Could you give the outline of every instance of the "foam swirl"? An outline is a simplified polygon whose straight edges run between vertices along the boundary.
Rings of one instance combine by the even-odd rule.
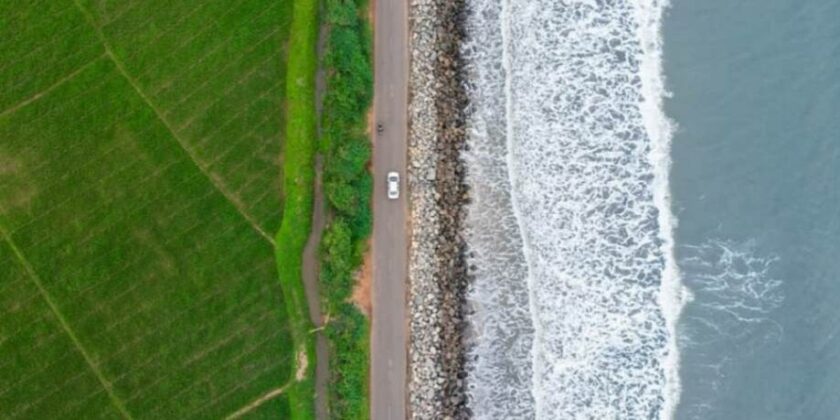
[[[663,3],[655,0],[593,1],[507,0],[470,0],[465,51],[471,105],[468,114],[470,152],[466,156],[473,201],[469,208],[467,235],[475,278],[469,296],[473,309],[474,337],[469,366],[469,404],[477,418],[643,418],[670,417],[679,395],[675,325],[682,303],[682,291],[673,257],[673,223],[668,192],[670,126],[661,109],[662,86],[659,31]]]

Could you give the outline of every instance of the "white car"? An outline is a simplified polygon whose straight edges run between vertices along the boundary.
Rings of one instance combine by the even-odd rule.
[[[387,180],[387,195],[389,199],[394,200],[399,199],[399,182],[400,178],[397,172],[392,171],[388,173],[386,178]]]

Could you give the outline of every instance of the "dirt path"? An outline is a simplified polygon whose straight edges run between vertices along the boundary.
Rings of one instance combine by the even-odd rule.
[[[315,405],[316,420],[325,420],[329,419],[328,400],[329,366],[329,356],[326,338],[321,330],[324,321],[320,303],[318,250],[323,230],[325,226],[325,206],[322,189],[322,158],[319,154],[316,158],[315,169],[316,177],[314,185],[314,199],[311,231],[303,253],[302,269],[303,279],[311,320],[316,329]],[[322,26],[319,34],[318,47],[319,64],[316,76],[316,114],[317,134],[320,139],[321,131],[322,100],[325,89],[325,74],[323,66],[323,58],[328,32],[326,26]]]
[[[323,316],[320,305],[318,249],[325,223],[321,176],[322,163],[319,155],[316,164],[316,175],[312,223],[312,229],[303,254],[303,278],[311,320],[317,331],[316,342],[315,394],[316,420],[328,419],[327,389],[329,377],[329,357],[327,343],[323,333],[320,329],[323,325]]]
[[[240,418],[244,416],[250,412],[264,403],[278,396],[283,394],[286,390],[290,384],[287,384],[283,386],[272,390],[247,405],[234,413],[230,415],[225,418],[227,420],[232,420]]]

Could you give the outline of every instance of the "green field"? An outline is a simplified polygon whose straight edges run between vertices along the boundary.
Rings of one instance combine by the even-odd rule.
[[[288,383],[295,373],[295,336],[289,316],[301,308],[290,308],[279,279],[274,240],[282,220],[287,43],[294,2],[255,0],[154,1],[126,0],[37,0],[0,3],[0,196],[0,418],[222,418]],[[291,411],[286,392],[248,413],[253,417],[279,418]]]

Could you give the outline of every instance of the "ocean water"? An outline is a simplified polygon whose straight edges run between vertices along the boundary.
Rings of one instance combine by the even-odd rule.
[[[470,407],[476,418],[601,419],[840,419],[840,126],[840,2],[833,0],[673,0],[670,5],[658,0],[468,0],[466,45],[469,152],[465,154],[472,194],[466,232],[474,278],[469,294],[471,331],[467,381]]]
[[[674,212],[679,223],[675,233],[677,258],[683,282],[695,298],[685,306],[679,324],[681,396],[676,419],[840,419],[840,0],[673,0],[663,22],[664,71],[670,96],[664,110],[679,125],[673,135],[671,185]]]
[[[670,124],[662,113],[661,43],[659,37],[663,3],[657,0],[571,1],[541,0],[470,0],[464,56],[468,66],[468,139],[470,150],[466,157],[473,200],[467,220],[467,237],[475,278],[469,294],[473,335],[467,381],[471,408],[476,418],[596,418],[656,418],[672,412],[679,394],[678,359],[675,330],[682,294],[673,257],[673,228],[668,191]]]

